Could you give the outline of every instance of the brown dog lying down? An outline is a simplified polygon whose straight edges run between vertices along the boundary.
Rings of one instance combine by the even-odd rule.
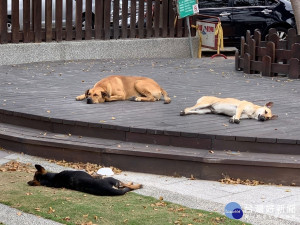
[[[211,96],[206,96],[199,98],[195,106],[187,108],[180,112],[181,117],[182,116],[190,114],[205,114],[209,113],[220,114],[231,116],[229,123],[235,123],[239,124],[241,119],[255,119],[260,121],[264,121],[272,119],[275,119],[279,116],[273,115],[270,108],[273,106],[273,102],[269,102],[264,106],[259,106],[247,101],[242,101],[232,98],[219,98]]]
[[[31,186],[44,186],[58,188],[65,188],[83,192],[95,195],[104,196],[111,196],[122,195],[129,191],[141,188],[142,186],[141,184],[137,184],[133,185],[132,183],[127,184],[123,183],[118,180],[111,177],[100,179],[102,178],[95,178],[83,171],[70,171],[66,170],[59,173],[51,173],[46,171],[43,167],[39,165],[35,165],[37,170],[35,173],[33,180],[27,183]]]
[[[133,101],[146,101],[153,102],[161,99],[163,94],[164,99],[164,103],[170,103],[171,99],[169,98],[167,93],[164,89],[160,87],[158,83],[151,79],[146,77],[126,76],[116,75],[112,75],[101,80],[94,85],[94,87],[86,91],[85,94],[76,97],[76,100],[83,100],[87,97],[87,102],[88,104],[108,102],[111,101],[132,100]]]

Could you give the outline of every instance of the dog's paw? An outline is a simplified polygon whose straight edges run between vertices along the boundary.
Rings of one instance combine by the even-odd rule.
[[[170,98],[166,98],[165,100],[164,98],[164,104],[168,104],[171,103],[171,99]]]
[[[184,111],[181,111],[180,114],[180,116],[185,116],[186,115]]]
[[[234,119],[234,123],[239,124],[240,122],[240,120],[238,119]]]
[[[136,101],[137,97],[133,96],[128,99],[130,101]]]
[[[233,117],[229,119],[229,123],[233,123],[238,124],[240,123],[240,120],[238,119],[236,119]]]

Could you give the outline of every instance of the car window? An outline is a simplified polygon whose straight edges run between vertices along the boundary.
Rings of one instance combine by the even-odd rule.
[[[265,6],[266,0],[234,0],[233,5],[235,7],[250,6]]]
[[[213,8],[228,7],[228,4],[229,0],[199,0],[199,4],[198,2],[199,8]]]

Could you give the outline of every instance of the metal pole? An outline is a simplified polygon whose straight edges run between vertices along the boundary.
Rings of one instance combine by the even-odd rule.
[[[186,17],[186,21],[188,29],[189,34],[188,32],[189,46],[192,59],[193,57],[193,50],[192,45],[191,34],[191,30],[190,26],[189,17]]]

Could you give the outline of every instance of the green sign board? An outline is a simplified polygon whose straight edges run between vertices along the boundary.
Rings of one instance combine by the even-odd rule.
[[[179,16],[179,18],[182,18],[193,15],[196,13],[198,13],[198,0],[178,0],[177,3],[177,9]]]

